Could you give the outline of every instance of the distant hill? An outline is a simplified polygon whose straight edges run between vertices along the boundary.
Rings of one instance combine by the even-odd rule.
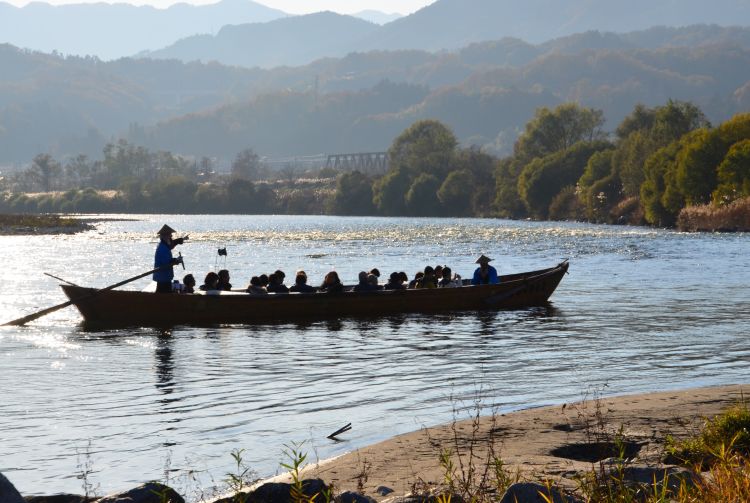
[[[159,9],[148,6],[135,6],[128,4],[86,3],[55,6],[40,2],[32,2],[21,8],[0,1],[0,42],[34,50],[76,55],[94,55],[103,59],[111,59],[135,54],[141,51],[163,47],[181,38],[199,33],[216,34],[224,25],[269,21],[288,16],[284,12],[270,8],[250,0],[222,0],[214,4],[198,6],[185,3],[178,3],[166,9]]]
[[[151,52],[150,57],[175,57],[184,61],[199,60],[214,60],[227,64],[269,67],[269,60],[263,53],[248,53],[244,45],[235,43],[238,33],[242,31],[242,40],[252,40],[276,55],[270,61],[279,65],[305,64],[319,58],[341,56],[351,52],[365,52],[375,50],[423,50],[430,51],[455,50],[473,43],[508,38],[517,38],[533,44],[588,31],[619,33],[644,30],[654,26],[682,27],[702,23],[726,26],[750,26],[750,0],[633,0],[626,2],[619,0],[464,0],[439,0],[416,12],[383,25],[360,30],[346,30],[343,19],[334,27],[326,17],[302,16],[294,23],[281,23],[277,21],[264,25],[234,26],[231,32],[222,31],[215,36],[193,37],[179,42],[168,48]],[[324,43],[284,45],[284,50],[277,49],[272,44],[289,39],[310,40],[324,31]],[[336,44],[329,43],[338,33],[321,29],[316,23],[326,23],[326,27],[342,30]],[[628,46],[628,40],[611,38],[621,48]],[[690,41],[675,41],[679,46]]]
[[[355,17],[342,15],[331,12],[321,12],[314,14],[284,18],[265,23],[259,23],[225,26],[215,36],[201,35],[184,38],[164,49],[142,54],[151,58],[210,61],[218,61],[225,64],[250,67],[257,66],[268,68],[278,66],[293,66],[306,64],[322,56],[337,57],[345,55],[356,41],[378,29],[378,25]]]
[[[624,34],[589,32],[563,37],[537,45],[511,38],[472,44],[457,51],[435,52],[412,50],[358,52],[339,58],[324,58],[307,65],[266,69],[172,60],[124,58],[108,62],[86,57],[65,57],[27,51],[0,44],[0,164],[29,162],[39,152],[48,152],[60,158],[81,153],[99,157],[104,143],[120,136],[155,150],[164,149],[178,153],[229,158],[248,146],[263,155],[283,156],[326,152],[375,151],[387,148],[393,138],[417,119],[434,117],[452,127],[463,144],[476,144],[501,155],[509,152],[518,134],[537,108],[571,101],[603,109],[609,131],[638,103],[661,106],[669,98],[693,101],[716,123],[750,107],[750,29],[699,25],[682,28],[656,28]],[[331,15],[334,24],[343,16]],[[375,26],[355,18],[366,27]]]
[[[398,13],[385,13],[380,11],[374,10],[364,10],[359,12],[352,14],[352,16],[377,24],[381,25],[386,24],[404,16]]]
[[[750,26],[750,2],[742,0],[630,0],[440,0],[410,15],[383,26],[381,30],[365,39],[357,49],[420,49],[432,51],[444,49],[455,49],[476,42],[512,37],[536,43],[572,34],[593,30],[609,32],[628,32],[660,25],[678,27],[701,23],[728,26]]]

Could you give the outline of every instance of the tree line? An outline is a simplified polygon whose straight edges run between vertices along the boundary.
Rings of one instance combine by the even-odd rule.
[[[221,178],[211,174],[211,159],[189,160],[168,152],[152,152],[124,141],[105,146],[102,161],[90,161],[81,155],[62,165],[44,153],[35,158],[30,168],[12,180],[17,190],[4,192],[0,202],[1,211],[151,212],[266,213],[407,216],[484,216],[640,224],[673,227],[683,207],[708,204],[718,208],[750,196],[750,114],[740,114],[714,128],[699,108],[691,103],[671,100],[656,108],[637,104],[610,135],[603,130],[604,112],[569,102],[553,108],[540,107],[515,143],[512,156],[496,158],[475,147],[462,147],[449,127],[436,120],[419,120],[402,132],[389,147],[390,169],[382,177],[356,172],[309,174],[303,179],[274,179],[251,148],[237,153],[230,174]],[[23,191],[60,192],[32,197]]]

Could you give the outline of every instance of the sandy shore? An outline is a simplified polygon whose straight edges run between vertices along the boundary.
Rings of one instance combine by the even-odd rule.
[[[519,472],[525,480],[558,479],[564,484],[571,484],[570,477],[577,472],[592,469],[591,461],[571,459],[597,457],[591,446],[595,440],[620,431],[634,447],[636,463],[657,464],[663,451],[663,441],[668,433],[678,437],[697,432],[706,417],[712,417],[730,406],[742,401],[743,385],[725,386],[603,398],[589,397],[585,401],[481,418],[477,421],[468,420],[405,434],[316,465],[309,465],[304,472],[305,477],[319,477],[335,484],[337,492],[354,491],[361,485],[368,496],[383,502],[410,492],[416,483],[435,484],[442,482],[444,470],[440,467],[439,456],[441,449],[449,448],[454,452],[461,452],[465,464],[472,443],[475,463],[483,464],[492,438],[497,453],[513,473]],[[382,486],[392,489],[392,493],[383,496],[377,489]],[[750,385],[744,385],[744,391],[750,391]],[[454,464],[458,465],[458,458],[454,456]],[[563,452],[553,451],[563,447]]]

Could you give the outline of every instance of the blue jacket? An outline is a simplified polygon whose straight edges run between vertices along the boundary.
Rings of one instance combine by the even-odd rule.
[[[500,282],[495,268],[491,266],[488,266],[488,275],[484,282],[480,274],[481,267],[476,269],[473,276],[471,283],[472,285],[489,284],[497,284]]]
[[[171,264],[173,257],[172,258],[171,246],[161,239],[160,242],[156,249],[154,263],[154,268],[156,268],[167,264]],[[158,283],[172,282],[174,275],[172,267],[167,267],[153,273],[153,280]]]

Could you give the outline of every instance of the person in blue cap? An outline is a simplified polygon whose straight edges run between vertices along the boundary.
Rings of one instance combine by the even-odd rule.
[[[173,266],[180,263],[179,259],[173,258],[172,254],[172,250],[175,246],[183,244],[188,237],[173,239],[171,238],[176,231],[166,224],[158,232],[160,241],[156,249],[154,263],[154,268],[162,268],[152,274],[153,279],[157,284],[156,293],[172,293],[173,290],[172,283],[174,277]]]

